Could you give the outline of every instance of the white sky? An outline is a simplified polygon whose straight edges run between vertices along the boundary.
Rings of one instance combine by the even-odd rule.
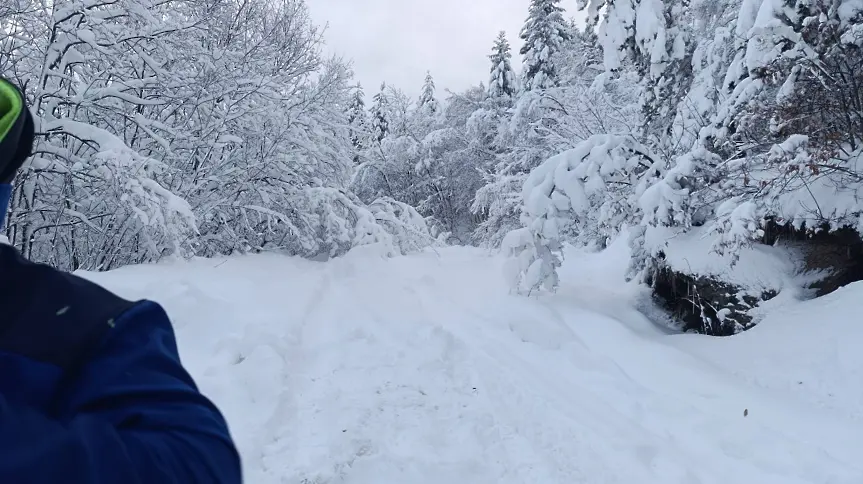
[[[355,76],[362,84],[368,96],[373,95],[384,81],[401,89],[412,96],[418,95],[427,69],[434,77],[439,95],[443,97],[445,88],[458,91],[487,80],[489,67],[488,58],[495,38],[500,30],[505,30],[513,47],[514,65],[518,71],[521,61],[518,51],[520,44],[518,34],[527,15],[529,0],[307,0],[313,20],[319,25],[329,24],[326,34],[328,50],[353,61]],[[569,9],[568,16],[575,12],[575,0],[563,0],[562,7]]]

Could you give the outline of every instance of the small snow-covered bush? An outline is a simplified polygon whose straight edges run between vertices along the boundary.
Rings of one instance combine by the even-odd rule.
[[[557,289],[559,281],[557,271],[561,264],[562,260],[561,252],[562,246],[559,239],[548,239],[539,233],[535,233],[528,228],[521,228],[509,232],[501,243],[501,250],[511,257],[505,268],[507,278],[511,288],[521,294],[530,294],[539,289],[553,291]]]
[[[342,255],[354,247],[375,244],[381,244],[389,256],[402,255],[419,251],[435,243],[435,239],[431,236],[425,221],[412,206],[387,198],[381,198],[366,206],[355,196],[349,192],[326,188],[309,189],[311,211],[317,217],[303,221],[314,230],[304,242],[309,251],[301,255],[309,257],[317,257],[324,255],[331,257]]]
[[[521,220],[525,228],[514,230],[504,240],[502,248],[518,259],[518,267],[522,275],[511,280],[520,292],[529,292],[539,288],[554,289],[557,285],[556,269],[560,264],[561,242],[566,241],[604,246],[610,238],[617,236],[623,227],[641,222],[638,199],[660,166],[648,149],[628,136],[594,135],[576,147],[551,158],[531,172],[524,184],[522,195],[524,205]]]
[[[391,236],[392,240],[391,244],[398,253],[403,255],[420,251],[425,248],[437,244],[437,240],[433,237],[425,220],[413,206],[385,197],[376,200],[368,206],[373,216],[377,225],[383,228],[385,232]]]
[[[298,207],[287,221],[292,228],[290,239],[284,248],[299,247],[297,254],[306,257],[337,257],[358,246],[376,244],[381,244],[389,256],[402,255],[420,250],[434,243],[424,219],[409,205],[385,198],[379,199],[367,206],[350,192],[326,187],[306,189],[303,197],[293,196],[293,202],[302,201],[303,205]]]

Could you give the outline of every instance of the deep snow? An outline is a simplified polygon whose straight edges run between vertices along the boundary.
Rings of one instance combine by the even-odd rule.
[[[646,296],[641,288],[621,283],[629,257],[619,243],[601,255],[571,252],[561,271],[562,285],[557,295],[528,298],[509,294],[502,274],[503,260],[477,249],[454,248],[385,260],[373,248],[357,249],[343,258],[324,263],[267,255],[130,267],[109,273],[86,275],[128,297],[148,297],[164,304],[174,319],[185,364],[225,412],[242,453],[248,483],[677,483],[830,484],[863,482],[863,353],[858,350],[863,330],[859,316],[863,284],[853,285],[823,299],[776,308],[755,330],[727,339],[669,334],[635,309]]]

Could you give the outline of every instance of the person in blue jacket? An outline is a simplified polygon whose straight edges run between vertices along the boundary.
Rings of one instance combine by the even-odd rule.
[[[198,391],[196,384],[181,364],[170,319],[159,305],[150,301],[129,302],[86,280],[24,259],[10,245],[0,242],[0,484],[232,484],[242,482],[240,460],[225,421],[215,405]],[[5,221],[14,175],[33,149],[34,124],[19,89],[0,77],[0,219]]]

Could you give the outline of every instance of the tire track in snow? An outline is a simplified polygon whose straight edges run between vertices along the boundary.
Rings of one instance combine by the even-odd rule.
[[[632,482],[645,471],[621,477],[608,473],[617,466],[605,456],[618,455],[627,448],[634,447],[649,471],[662,457],[651,442],[663,440],[643,429],[642,445],[632,446],[631,441],[639,425],[637,421],[619,411],[592,389],[566,378],[561,381],[550,380],[547,375],[553,366],[538,366],[517,356],[532,344],[513,338],[505,338],[506,334],[494,329],[501,327],[487,316],[467,307],[446,291],[438,290],[434,299],[445,300],[460,313],[469,315],[458,328],[463,333],[460,338],[474,341],[476,356],[472,363],[475,371],[484,383],[482,387],[501,427],[509,429],[511,446],[519,448],[514,453],[523,459],[515,468],[516,482],[594,482],[595,476],[606,474],[601,482]],[[582,370],[595,373],[603,367],[602,362],[589,355],[576,359]],[[565,351],[590,351],[577,336]],[[686,466],[681,466],[680,482],[697,482]],[[610,435],[625,435],[627,440],[615,443],[602,442]],[[489,323],[485,328],[471,325],[471,320]],[[563,391],[566,384],[571,388],[580,388],[580,393]],[[535,395],[544,395],[544,399],[538,400]],[[632,397],[621,392],[620,396]],[[469,335],[469,329],[477,332]]]
[[[299,434],[300,441],[305,436],[308,445],[321,446],[321,458],[303,468],[292,482],[368,482],[363,476],[374,471],[377,482],[422,482],[422,476],[449,474],[466,482],[496,482],[478,459],[465,459],[475,453],[464,453],[464,445],[471,445],[476,417],[472,408],[476,399],[464,360],[465,345],[440,326],[424,317],[420,300],[413,291],[398,280],[372,286],[360,280],[354,285],[342,280],[331,288],[328,299],[351,311],[336,311],[320,319],[317,336],[305,335],[305,345],[321,348],[320,357],[314,358],[310,375],[320,379],[302,396],[303,404],[317,409],[331,419],[350,423],[350,428]],[[401,301],[402,311],[381,312],[371,296],[382,291]],[[362,382],[357,385],[349,385],[345,378]],[[330,461],[324,464],[322,455],[330,455]],[[344,336],[334,339],[334,332]]]
[[[511,333],[512,325],[503,325],[461,302],[461,297],[449,291],[448,287],[460,287],[456,284],[436,283],[431,278],[424,278],[428,283],[423,292],[429,301],[451,309],[446,326],[457,335],[460,340],[470,342],[471,359],[470,364],[474,374],[483,384],[479,386],[498,433],[504,436],[502,444],[493,444],[495,448],[505,447],[507,454],[518,456],[518,460],[504,459],[501,477],[508,482],[581,482],[590,474],[579,468],[578,462],[603,462],[602,457],[589,445],[581,445],[583,435],[570,429],[565,436],[560,424],[567,421],[583,419],[584,415],[573,417],[570,412],[561,409],[577,406],[574,399],[564,399],[557,406],[536,400],[535,394],[543,395],[554,392],[537,384],[536,379],[550,368],[544,368],[534,373],[527,371],[531,366],[516,356],[524,347],[524,343],[516,340],[518,348],[512,346],[514,333],[509,340],[497,336],[496,330],[505,328]],[[580,350],[588,350],[569,328],[564,329],[570,333],[570,343]],[[488,323],[486,327],[476,326],[476,321]],[[605,469],[614,467],[602,464],[599,468]],[[557,424],[548,426],[549,419]],[[488,307],[493,315],[496,308]]]
[[[315,324],[314,316],[321,308],[331,284],[329,275],[324,273],[311,286],[312,288],[295,322],[287,320],[282,322],[287,330],[282,340],[286,343],[283,354],[285,369],[282,379],[278,382],[273,382],[280,388],[277,406],[264,426],[268,434],[267,442],[261,450],[261,459],[260,473],[276,478],[288,474],[292,468],[292,462],[299,457],[295,439],[299,429],[300,398],[307,384],[304,380],[309,358],[306,352],[305,333],[310,324]]]

